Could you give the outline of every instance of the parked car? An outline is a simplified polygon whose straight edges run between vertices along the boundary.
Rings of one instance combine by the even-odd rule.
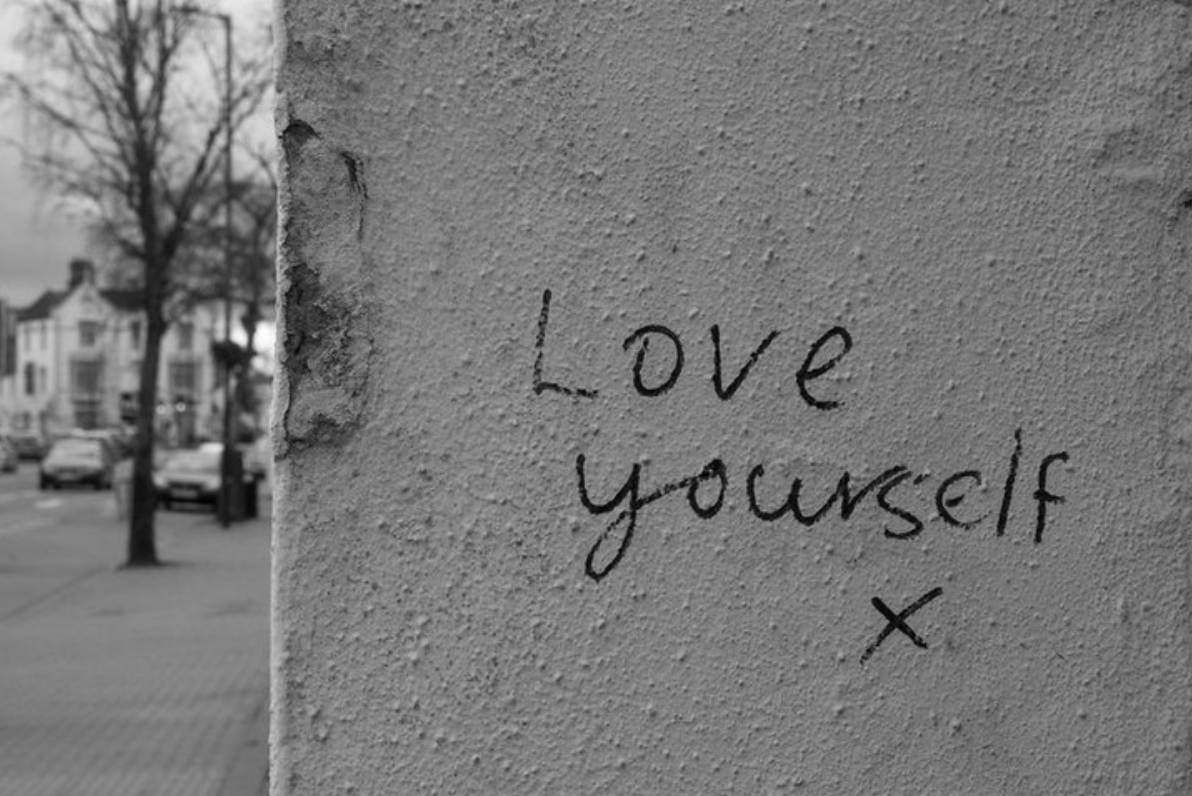
[[[45,453],[45,446],[40,435],[30,432],[14,432],[9,435],[9,439],[15,448],[18,458],[22,460],[37,461],[42,459]]]
[[[114,429],[86,430],[76,428],[65,435],[73,438],[94,439],[101,440],[111,451],[118,460],[132,454],[130,438],[120,430]]]
[[[16,449],[8,437],[4,436],[0,436],[0,472],[10,473],[15,472],[18,468],[18,454]]]
[[[236,449],[240,453],[243,471],[246,479],[251,479],[259,481],[265,478],[267,470],[267,465],[257,447],[251,444],[237,444]],[[198,450],[206,452],[210,452],[222,457],[223,442],[204,442],[199,445]]]
[[[164,463],[154,474],[155,491],[160,505],[168,511],[177,503],[187,503],[211,506],[213,510],[218,505],[221,477],[221,450],[199,449],[186,449],[174,453],[166,458]]]
[[[43,490],[52,488],[57,489],[66,484],[90,485],[97,489],[108,489],[112,487],[114,457],[108,445],[99,439],[77,438],[68,437],[55,441],[40,463],[39,488]]]

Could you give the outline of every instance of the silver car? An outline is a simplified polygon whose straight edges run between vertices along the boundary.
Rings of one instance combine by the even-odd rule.
[[[189,449],[176,452],[169,456],[153,476],[157,498],[161,506],[167,510],[180,503],[217,506],[221,481],[221,454],[219,450]]]
[[[102,440],[90,438],[63,438],[54,443],[40,464],[39,489],[59,489],[62,485],[89,485],[97,489],[110,489],[113,482],[114,455]]]

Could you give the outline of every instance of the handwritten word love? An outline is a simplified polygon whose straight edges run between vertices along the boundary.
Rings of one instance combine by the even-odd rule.
[[[622,343],[625,350],[638,346],[632,370],[635,391],[645,397],[654,397],[666,394],[677,382],[685,365],[685,353],[679,335],[664,325],[652,324],[635,329]],[[846,329],[837,325],[826,332],[811,345],[795,379],[800,396],[810,406],[823,411],[839,407],[839,401],[816,398],[809,390],[808,383],[829,373],[853,347],[853,341]],[[717,397],[724,401],[731,400],[759,358],[779,335],[778,331],[771,331],[754,350],[735,378],[725,386],[722,370],[721,340],[719,326],[714,324],[710,330],[713,347],[712,385]],[[544,348],[552,295],[550,290],[545,290],[538,326],[533,381],[535,393],[553,392],[585,398],[596,398],[599,394],[597,390],[564,386],[543,379]],[[671,366],[666,378],[656,385],[646,385],[643,374],[651,340],[664,342],[671,348]],[[821,350],[838,339],[842,349],[820,361]]]

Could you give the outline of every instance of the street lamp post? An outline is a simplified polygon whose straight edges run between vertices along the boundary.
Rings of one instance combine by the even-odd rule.
[[[232,159],[233,139],[232,116],[232,74],[233,52],[232,20],[230,15],[188,5],[177,8],[180,14],[211,17],[221,21],[224,30],[225,44],[223,121],[225,128],[224,180],[225,184],[224,277],[224,350],[225,360],[222,374],[223,410],[221,470],[219,505],[219,522],[224,529],[228,528],[232,518],[232,498],[235,492],[234,480],[240,476],[231,465],[236,452],[233,435],[231,371],[233,346],[231,333],[233,296],[233,180]]]

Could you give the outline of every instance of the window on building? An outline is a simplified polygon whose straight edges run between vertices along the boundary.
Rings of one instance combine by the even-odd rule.
[[[22,345],[23,351],[27,352],[31,351],[32,345],[32,330],[31,326],[27,325],[22,328]]]
[[[86,430],[93,430],[101,427],[101,407],[98,400],[79,400],[74,403],[74,423],[76,427]]]
[[[47,346],[47,327],[48,323],[46,321],[42,321],[39,325],[39,346],[42,351],[46,350]]]
[[[25,394],[29,396],[35,395],[37,391],[36,380],[36,371],[35,366],[31,363],[26,363],[24,370]]]
[[[85,348],[92,348],[99,344],[100,324],[95,321],[80,321],[79,326],[79,331],[80,345]]]
[[[179,350],[189,352],[194,350],[194,324],[188,321],[178,323],[178,346]]]
[[[131,347],[135,350],[140,350],[141,347],[142,327],[140,320],[134,320],[130,322],[129,331],[130,331]]]
[[[5,336],[3,342],[4,350],[0,358],[4,363],[4,367],[0,368],[0,377],[7,376],[16,375],[17,351],[15,329],[12,334]]]
[[[71,362],[72,382],[72,393],[77,398],[96,398],[102,394],[102,362],[98,361],[79,360]]]
[[[48,392],[48,372],[46,367],[42,366],[38,368],[38,391],[42,393]]]
[[[169,390],[170,394],[192,397],[197,393],[198,382],[196,362],[176,361],[169,364]]]
[[[120,394],[120,416],[122,421],[128,423],[135,423],[137,419],[139,402],[139,397],[137,393],[133,391],[125,391]]]

